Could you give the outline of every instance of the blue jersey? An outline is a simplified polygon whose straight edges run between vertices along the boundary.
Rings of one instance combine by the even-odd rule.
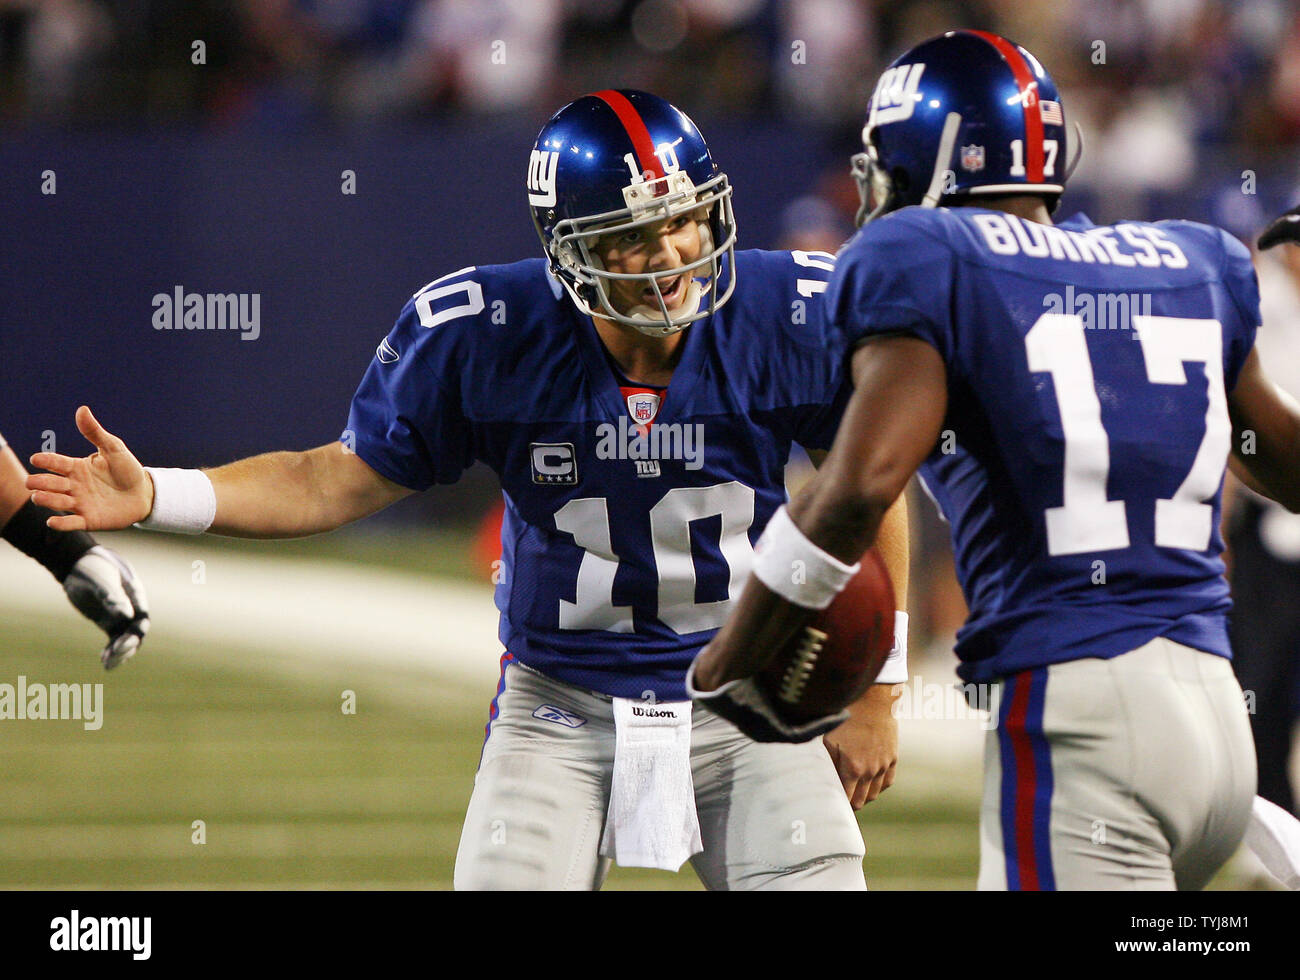
[[[1053,228],[975,206],[950,209],[907,208],[866,226],[842,249],[827,297],[829,319],[854,343],[878,334],[907,333],[928,342],[941,354],[947,367],[949,403],[942,437],[919,472],[951,527],[957,572],[971,613],[956,642],[962,679],[980,682],[1059,661],[1117,656],[1158,636],[1230,657],[1225,621],[1230,602],[1220,558],[1220,493],[1231,437],[1225,392],[1232,390],[1259,323],[1257,286],[1247,250],[1221,230],[1189,222],[1127,223],[1098,228],[1081,215]]]
[[[785,498],[784,469],[793,441],[809,448],[829,448],[847,393],[842,371],[843,351],[826,336],[821,299],[833,262],[826,253],[737,251],[737,290],[727,304],[686,330],[681,357],[666,391],[625,394],[590,318],[580,314],[541,259],[461,270],[426,286],[408,303],[367,370],[352,403],[346,439],[366,463],[390,480],[416,490],[454,481],[477,459],[497,472],[504,492],[503,563],[496,594],[502,644],[515,659],[562,681],[615,696],[683,700],[685,668],[725,619],[751,568],[753,542]]]

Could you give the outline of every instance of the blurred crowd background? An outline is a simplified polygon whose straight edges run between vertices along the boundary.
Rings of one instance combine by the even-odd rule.
[[[1077,178],[1108,211],[1177,203],[1219,213],[1219,220],[1244,229],[1260,217],[1240,193],[1216,201],[1216,195],[1241,183],[1241,169],[1282,168],[1300,135],[1300,10],[1288,0],[536,0],[0,0],[0,117],[5,125],[180,126],[283,129],[317,125],[372,126],[381,120],[516,117],[532,125],[575,95],[611,84],[650,89],[686,107],[698,119],[773,118],[821,128],[828,140],[848,145],[855,139],[873,79],[895,55],[925,37],[959,25],[990,28],[1018,40],[1040,56],[1065,92],[1067,112],[1083,125],[1089,149]],[[195,70],[190,55],[194,40],[204,41],[204,70]]]
[[[954,27],[993,29],[1023,43],[1041,59],[1061,87],[1067,117],[1082,124],[1086,148],[1063,210],[1086,209],[1094,219],[1186,217],[1215,222],[1249,242],[1272,215],[1300,199],[1300,5],[1290,0],[372,0],[0,0],[0,160],[31,177],[31,188],[0,201],[22,232],[2,270],[9,341],[62,380],[7,411],[10,441],[29,449],[45,430],[70,439],[72,407],[89,392],[159,465],[197,465],[248,452],[329,438],[345,419],[347,395],[402,299],[422,282],[470,262],[507,261],[538,253],[521,197],[527,147],[549,113],[584,92],[612,86],[651,89],[695,117],[736,186],[743,246],[835,249],[851,232],[856,193],[847,173],[874,80],[888,62],[921,39]],[[149,296],[176,283],[190,288],[258,291],[267,319],[259,344],[157,336],[148,330]],[[927,516],[919,540],[918,633],[946,646],[964,611],[953,584],[943,529]],[[461,493],[397,511],[408,518],[476,520],[496,498],[491,479],[477,478]],[[174,423],[166,432],[147,423],[133,395],[102,385],[104,363],[146,386]],[[72,350],[43,343],[49,324],[74,313],[98,324]],[[60,172],[60,196],[82,193],[57,210],[34,197],[36,173]],[[1274,295],[1299,300],[1300,265],[1276,268]],[[360,173],[356,204],[339,199],[338,176],[344,166]]]

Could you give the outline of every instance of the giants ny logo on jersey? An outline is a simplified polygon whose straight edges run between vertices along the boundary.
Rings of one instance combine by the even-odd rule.
[[[904,120],[911,118],[916,104],[920,97],[918,92],[920,79],[926,67],[922,62],[909,65],[902,65],[887,70],[882,74],[873,96],[867,128]]]
[[[559,155],[558,151],[532,150],[530,157],[527,179],[529,194],[529,203],[533,206],[550,207],[556,205],[556,177]]]
[[[578,482],[575,452],[572,443],[553,444],[531,443],[530,448],[533,482],[539,484],[564,485],[574,485]]]

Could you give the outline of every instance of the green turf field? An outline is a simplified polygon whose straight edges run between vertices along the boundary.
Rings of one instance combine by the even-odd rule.
[[[491,689],[426,672],[329,662],[310,668],[287,665],[274,651],[245,644],[195,644],[155,629],[137,659],[109,675],[101,670],[94,655],[94,633],[68,609],[39,615],[4,613],[0,621],[0,682],[104,683],[104,726],[87,732],[80,721],[0,721],[0,767],[4,805],[0,807],[0,888],[450,888],[460,824],[470,793]],[[904,757],[894,789],[862,811],[869,885],[883,889],[969,889],[975,884],[979,766]],[[679,875],[615,868],[607,889],[699,889],[689,868]],[[343,690],[356,692],[356,714],[341,711]],[[338,555],[337,541],[320,544],[322,560]],[[193,843],[195,821],[202,821],[206,843]],[[1225,874],[1219,885],[1239,888],[1244,882]]]
[[[76,721],[0,722],[0,749],[5,805],[0,811],[0,887],[312,887],[449,888],[461,819],[470,793],[490,692],[468,692],[452,678],[413,697],[400,678],[324,668],[317,676],[288,677],[258,665],[274,652],[182,645],[154,635],[138,659],[106,677],[87,653],[85,631],[71,617],[0,626],[7,682],[104,683],[104,724],[97,732]],[[901,787],[863,813],[871,843],[867,870],[878,887],[967,887],[973,876],[975,839],[971,779],[951,798],[942,778],[917,776],[906,800]],[[679,875],[615,868],[607,888],[700,888],[690,869]],[[346,688],[357,692],[357,714],[343,715],[340,693]],[[206,844],[191,843],[197,819],[205,822]]]

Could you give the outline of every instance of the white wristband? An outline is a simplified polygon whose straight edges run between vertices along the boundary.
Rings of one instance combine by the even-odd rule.
[[[154,492],[153,506],[149,515],[134,526],[143,529],[196,534],[205,532],[212,525],[216,512],[216,499],[213,485],[206,474],[197,469],[161,468],[145,467],[153,482]]]
[[[794,523],[783,504],[772,517],[755,547],[754,575],[772,591],[801,607],[819,610],[825,609],[859,570],[860,564],[846,565],[808,540]]]
[[[905,683],[909,680],[907,661],[908,613],[896,609],[894,628],[894,645],[874,683],[891,685]]]

